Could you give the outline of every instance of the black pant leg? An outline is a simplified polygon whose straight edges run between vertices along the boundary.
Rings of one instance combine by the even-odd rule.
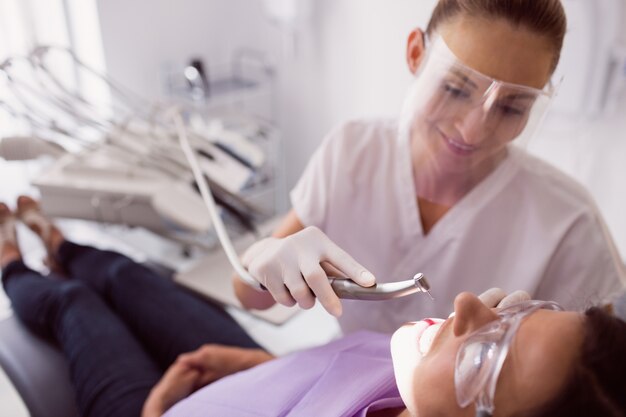
[[[207,343],[212,343],[251,348],[260,347],[230,315],[219,306],[201,299],[181,288],[170,280],[156,274],[147,268],[118,253],[65,242],[60,249],[58,258],[73,277],[85,282],[96,290],[110,305],[113,310],[120,316],[163,369],[167,368],[180,354],[194,350]]]
[[[3,283],[16,315],[32,330],[41,335],[54,339],[68,359],[72,381],[81,415],[97,417],[136,417],[140,415],[143,404],[151,389],[161,377],[160,369],[117,315],[112,312],[99,296],[83,283],[76,281],[54,281],[43,277],[17,261],[7,266],[3,272]]]

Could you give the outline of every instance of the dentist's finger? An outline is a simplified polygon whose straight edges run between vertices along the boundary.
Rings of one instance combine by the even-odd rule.
[[[326,276],[330,278],[332,277],[347,278],[347,275],[342,271],[341,271],[330,263],[331,262],[324,261],[319,263],[322,268],[326,274]]]
[[[342,313],[342,304],[330,285],[329,279],[324,269],[316,262],[309,262],[301,265],[302,276],[315,296],[326,310],[335,317],[339,317]]]
[[[248,269],[249,273],[256,279],[269,291],[272,296],[278,303],[289,307],[294,306],[296,302],[293,298],[284,284],[284,279],[282,265],[276,265],[276,264],[266,260],[260,259],[252,262]]]
[[[331,263],[336,268],[343,272],[349,278],[358,284],[364,287],[368,287],[373,286],[376,282],[374,275],[364,267],[356,261],[342,249],[330,241],[329,240],[323,252],[321,261],[325,261]]]
[[[493,308],[497,307],[500,302],[505,298],[507,294],[502,289],[498,288],[490,288],[478,296],[479,299],[486,307]]]
[[[496,307],[503,308],[526,301],[530,300],[531,298],[530,294],[525,291],[521,290],[517,290],[503,298]]]
[[[288,290],[291,296],[298,304],[302,309],[309,309],[313,307],[315,303],[315,297],[304,278],[300,270],[296,265],[285,269],[284,274],[284,284]]]

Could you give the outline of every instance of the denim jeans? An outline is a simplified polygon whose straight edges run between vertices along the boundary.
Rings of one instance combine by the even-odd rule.
[[[68,359],[72,381],[79,410],[82,416],[95,416],[138,417],[151,388],[157,383],[163,373],[180,354],[194,350],[207,343],[214,343],[253,348],[260,347],[221,307],[200,299],[163,277],[122,255],[111,251],[105,251],[65,241],[61,246],[56,259],[69,275],[69,279],[52,275],[46,277],[30,269],[21,261],[12,262],[3,270],[2,281],[15,313],[30,330],[41,336],[55,341]]]

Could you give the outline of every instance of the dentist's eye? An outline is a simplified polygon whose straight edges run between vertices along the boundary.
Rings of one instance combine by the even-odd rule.
[[[446,93],[454,98],[466,98],[470,96],[470,93],[466,90],[447,83],[443,85],[443,88]]]
[[[518,108],[508,105],[502,104],[497,106],[499,112],[505,115],[510,116],[520,116],[524,114],[526,110]]]

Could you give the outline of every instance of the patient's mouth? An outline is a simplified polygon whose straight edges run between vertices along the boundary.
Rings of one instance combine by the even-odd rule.
[[[422,355],[426,355],[430,349],[439,329],[446,320],[429,318],[422,321],[430,325],[420,334],[418,343],[420,352]]]

